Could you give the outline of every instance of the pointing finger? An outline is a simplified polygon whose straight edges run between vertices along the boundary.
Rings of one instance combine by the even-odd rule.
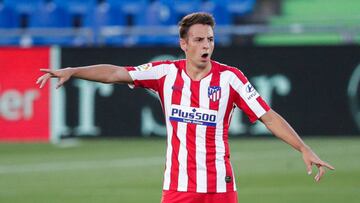
[[[326,167],[332,170],[336,170],[335,169],[333,166],[326,162],[322,162],[321,165]]]
[[[324,166],[332,170],[336,169],[333,167],[333,166],[326,162],[321,160],[316,160],[318,161],[314,161],[314,165],[315,164],[319,167],[320,166]]]
[[[45,73],[50,74],[51,77],[58,77],[56,73],[57,72],[49,69],[40,69],[40,71]]]
[[[50,73],[53,71],[49,69],[40,69],[41,72]]]

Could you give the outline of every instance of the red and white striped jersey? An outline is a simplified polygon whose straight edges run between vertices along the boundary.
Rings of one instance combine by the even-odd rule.
[[[161,102],[166,121],[167,135],[166,168],[165,166],[163,190],[169,190],[208,193],[215,193],[236,191],[235,179],[230,160],[230,153],[228,141],[228,130],[233,110],[237,105],[253,123],[270,109],[240,70],[211,60],[212,68],[208,75],[199,81],[192,80],[187,74],[185,68],[186,64],[185,60],[172,61],[154,62],[135,67],[126,67],[134,82],[134,86],[147,88],[157,93]]]

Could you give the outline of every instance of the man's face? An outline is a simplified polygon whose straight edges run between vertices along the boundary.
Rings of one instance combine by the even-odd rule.
[[[190,27],[186,39],[180,39],[180,43],[182,50],[186,53],[186,58],[190,63],[190,64],[199,68],[206,68],[210,63],[211,56],[213,52],[214,46],[214,35],[212,27],[208,25],[200,24],[195,24]]]

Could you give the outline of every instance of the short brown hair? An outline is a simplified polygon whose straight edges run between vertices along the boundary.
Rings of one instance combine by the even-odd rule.
[[[178,25],[179,27],[179,34],[180,38],[186,38],[187,36],[188,31],[191,26],[197,24],[202,24],[211,26],[213,29],[215,25],[215,21],[214,18],[211,14],[203,12],[195,12],[197,13],[193,13],[189,14],[182,18]]]

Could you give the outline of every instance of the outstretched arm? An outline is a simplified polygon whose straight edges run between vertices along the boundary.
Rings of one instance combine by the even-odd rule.
[[[40,89],[45,85],[49,78],[54,77],[59,79],[56,88],[60,87],[68,80],[72,77],[74,77],[87,80],[100,82],[105,83],[125,83],[129,84],[134,83],[128,72],[125,68],[113,65],[103,64],[98,65],[94,65],[81,67],[71,68],[67,68],[55,70],[45,69],[40,69],[44,74],[38,78],[36,84],[40,84]]]
[[[274,111],[270,110],[260,118],[260,119],[271,132],[277,137],[281,139],[285,142],[289,144],[297,150],[301,152],[305,164],[307,168],[307,171],[309,175],[312,173],[312,165],[316,165],[318,169],[318,173],[315,177],[315,181],[319,181],[325,173],[324,166],[334,171],[334,167],[327,163],[323,161],[312,151],[310,147],[306,145],[300,137],[295,131],[287,122],[287,121]]]

